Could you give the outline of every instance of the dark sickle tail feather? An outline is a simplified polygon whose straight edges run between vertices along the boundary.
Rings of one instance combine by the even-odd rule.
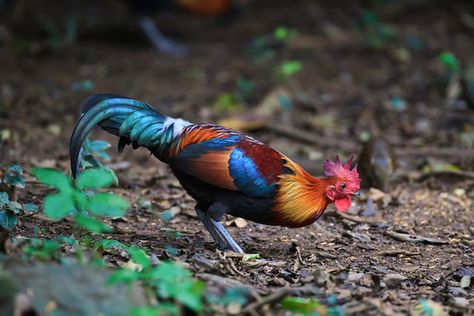
[[[70,149],[69,153],[70,157],[72,174],[75,178],[79,173],[81,154],[81,149],[84,142],[89,133],[96,125],[113,134],[120,137],[119,146],[119,151],[123,150],[124,146],[131,143],[136,147],[150,145],[149,138],[153,135],[160,134],[160,128],[167,117],[155,110],[147,104],[133,99],[109,94],[99,94],[88,97],[81,106],[82,114],[73,131],[70,141]]]

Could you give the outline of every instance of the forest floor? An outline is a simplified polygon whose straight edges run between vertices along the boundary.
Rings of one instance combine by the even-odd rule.
[[[453,315],[474,314],[473,274],[474,264],[474,110],[461,94],[454,94],[455,101],[448,105],[446,73],[438,58],[440,52],[451,51],[463,66],[473,62],[474,42],[472,24],[462,22],[466,9],[460,4],[408,8],[384,7],[376,12],[382,23],[367,22],[376,33],[389,26],[394,33],[387,37],[358,31],[353,22],[361,19],[360,7],[340,11],[332,6],[309,1],[271,1],[254,1],[232,22],[221,26],[213,20],[187,16],[183,13],[164,13],[159,23],[165,31],[190,47],[189,57],[181,58],[160,55],[151,48],[137,29],[112,27],[117,38],[134,36],[134,41],[112,39],[81,33],[77,42],[55,50],[28,48],[26,53],[14,49],[14,36],[1,49],[0,94],[0,167],[19,163],[26,171],[27,187],[19,194],[19,201],[40,203],[49,190],[36,182],[29,172],[32,167],[52,167],[69,172],[69,137],[79,114],[79,105],[88,94],[110,92],[147,101],[165,113],[192,121],[214,121],[243,129],[293,158],[314,174],[321,174],[322,159],[360,153],[362,137],[367,134],[383,136],[394,146],[399,175],[381,193],[364,191],[363,195],[379,199],[372,210],[364,199],[354,202],[348,215],[338,215],[332,205],[314,225],[296,229],[267,226],[228,217],[225,221],[230,233],[247,253],[259,254],[259,259],[245,261],[240,257],[218,251],[194,212],[194,202],[180,187],[166,165],[153,158],[145,149],[126,149],[120,156],[113,148],[108,151],[120,183],[113,191],[129,200],[132,206],[123,219],[111,222],[117,231],[106,236],[128,245],[139,245],[161,259],[171,258],[185,264],[214,291],[227,287],[242,287],[253,293],[248,305],[221,311],[227,313],[283,313],[277,301],[284,295],[316,297],[324,303],[341,305],[345,314],[376,315],[417,314],[415,307],[420,299],[437,302]],[[22,218],[10,234],[10,238],[29,237],[51,238],[71,234],[71,221],[51,222],[40,213]],[[287,41],[252,51],[249,47],[253,40],[272,33],[279,26],[297,29],[298,35]],[[300,61],[302,66],[297,74],[280,77],[275,74],[281,62],[287,60]],[[112,137],[98,130],[91,138],[117,142]],[[471,275],[471,285],[460,284],[461,277]],[[172,213],[172,219],[162,220],[164,210]],[[280,95],[286,95],[290,101],[282,105]],[[462,171],[451,173],[447,165]],[[110,253],[111,264],[118,259]]]

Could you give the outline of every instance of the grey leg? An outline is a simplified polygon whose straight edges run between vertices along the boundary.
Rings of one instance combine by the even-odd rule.
[[[227,243],[223,240],[214,226],[213,222],[212,224],[212,219],[204,212],[198,208],[196,206],[196,212],[199,218],[202,222],[213,238],[217,244],[219,249],[223,250],[224,249],[228,247]]]
[[[222,224],[222,223],[216,221],[212,219],[210,219],[214,227],[219,233],[226,243],[233,251],[237,253],[244,254],[244,252],[240,247],[234,240]]]
[[[160,32],[155,23],[151,18],[145,16],[139,19],[139,25],[145,33],[148,38],[152,43],[157,50],[163,53],[171,55],[178,57],[183,57],[187,55],[187,50],[185,46],[181,44],[174,42],[167,38]]]

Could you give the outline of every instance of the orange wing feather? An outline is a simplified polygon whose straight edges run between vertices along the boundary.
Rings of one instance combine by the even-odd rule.
[[[229,173],[229,162],[230,154],[234,148],[232,148],[226,151],[217,151],[206,153],[197,158],[186,160],[186,167],[187,173],[205,182],[207,182],[225,189],[234,190],[238,190],[234,183],[232,178]]]

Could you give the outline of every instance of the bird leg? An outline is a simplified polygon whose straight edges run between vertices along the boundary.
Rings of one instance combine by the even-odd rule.
[[[198,216],[217,244],[219,249],[224,249],[228,247],[227,243],[223,240],[214,226],[212,222],[212,220],[207,214],[197,207],[195,209]]]
[[[214,227],[232,250],[237,253],[244,254],[244,252],[241,248],[234,240],[222,224],[222,223],[216,221],[211,218],[212,219],[210,219]]]
[[[153,20],[150,17],[144,16],[139,18],[139,25],[153,45],[157,50],[163,53],[171,55],[177,57],[183,57],[187,55],[187,50],[185,46],[181,44],[174,42],[163,35],[158,28]]]
[[[213,238],[218,245],[219,249],[223,250],[230,249],[235,252],[243,254],[244,252],[239,245],[238,245],[220,222],[213,219],[208,214],[204,212],[197,206],[195,207],[198,216]]]

